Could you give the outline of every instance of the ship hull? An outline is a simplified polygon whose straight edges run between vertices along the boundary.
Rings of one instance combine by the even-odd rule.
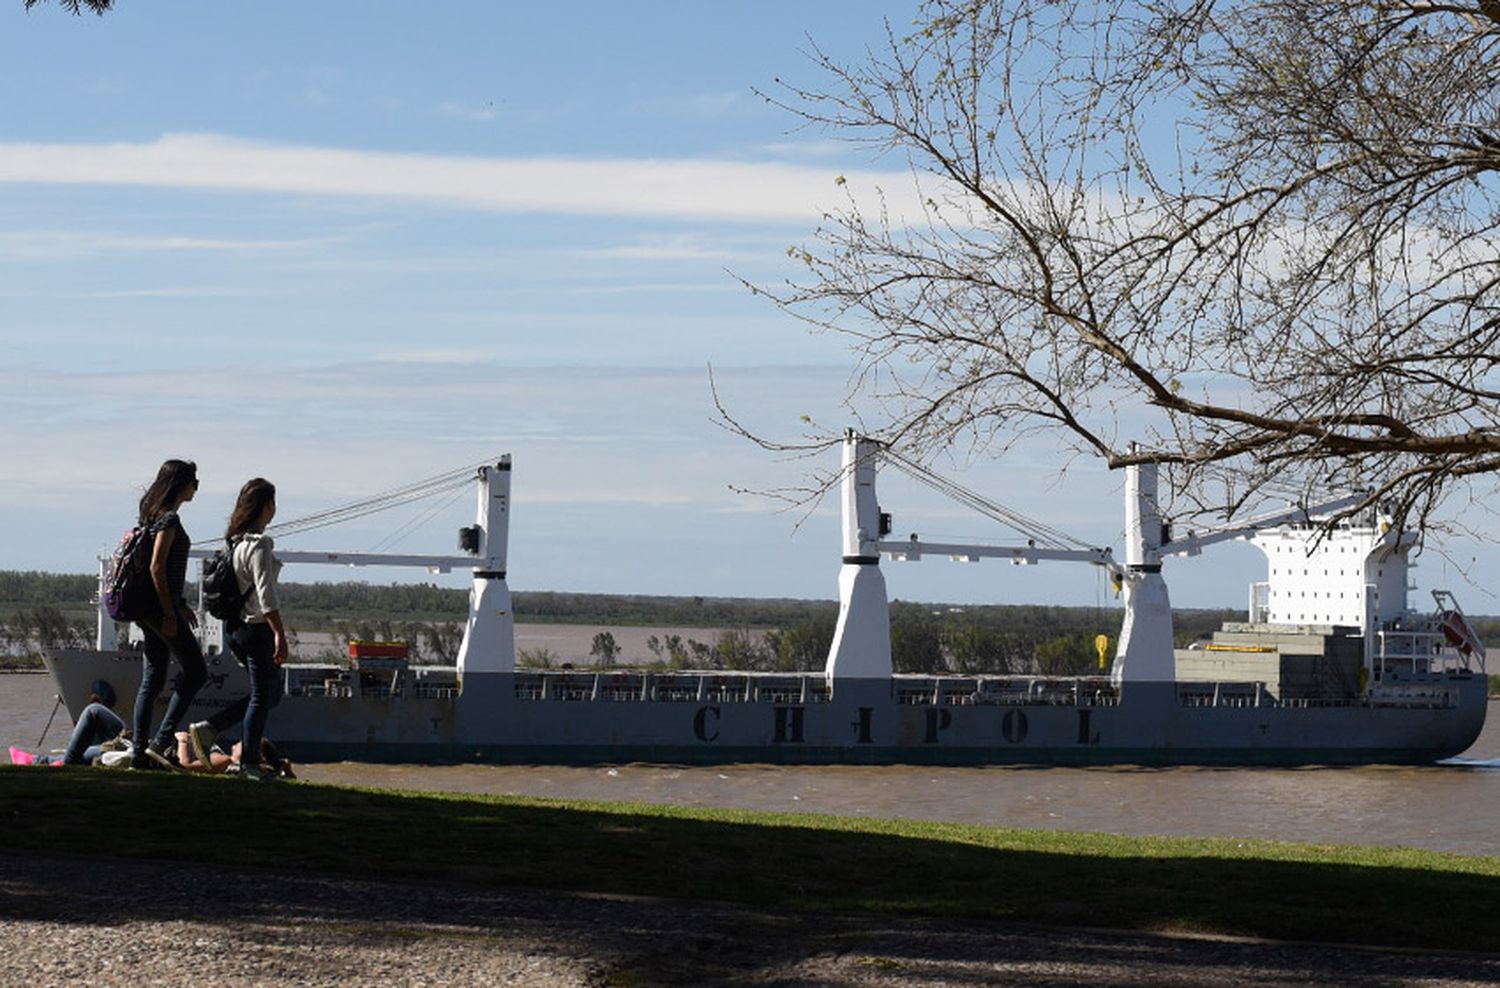
[[[1207,704],[1201,687],[1189,695],[1172,682],[1131,684],[1105,698],[1077,685],[1098,681],[1049,680],[1050,691],[1035,700],[987,701],[973,679],[935,677],[841,680],[829,691],[822,675],[703,674],[698,693],[651,689],[649,677],[633,674],[634,693],[602,695],[595,675],[522,673],[465,674],[461,691],[404,687],[375,695],[302,695],[295,687],[271,713],[267,731],[295,760],[529,764],[672,763],[1023,765],[1282,765],[1423,764],[1458,755],[1473,743],[1483,726],[1488,701],[1485,676],[1463,672],[1434,675],[1395,691],[1345,702],[1284,704],[1267,697]],[[111,683],[127,716],[140,680],[141,658],[131,653],[57,649],[45,657],[61,697],[76,719],[97,679]],[[229,656],[209,656],[209,678],[188,718],[200,720],[245,694],[245,674]],[[562,691],[557,684],[596,683],[593,695]],[[693,674],[673,674],[675,682],[693,681]],[[158,723],[166,697],[162,697],[152,720]]]

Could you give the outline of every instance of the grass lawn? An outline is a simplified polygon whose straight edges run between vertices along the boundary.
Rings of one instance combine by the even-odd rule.
[[[227,857],[226,844],[200,837],[216,831],[238,842],[231,860],[299,873],[493,887],[522,887],[716,900],[776,911],[868,911],[1161,931],[1196,931],[1302,940],[1500,952],[1500,930],[1488,914],[1500,897],[1500,860],[1403,849],[1291,844],[1248,840],[1123,837],[929,823],[627,804],[401,792],[281,782],[256,785],[232,779],[105,770],[0,767],[0,812],[7,852],[213,861]]]

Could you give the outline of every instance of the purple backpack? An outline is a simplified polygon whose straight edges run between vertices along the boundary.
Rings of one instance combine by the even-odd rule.
[[[152,616],[157,608],[152,606],[156,600],[149,569],[153,543],[148,526],[138,526],[127,531],[113,554],[104,581],[104,601],[107,614],[116,621],[136,621]]]

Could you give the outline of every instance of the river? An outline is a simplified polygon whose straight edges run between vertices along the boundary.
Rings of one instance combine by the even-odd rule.
[[[300,766],[299,775],[313,782],[466,793],[503,794],[897,818],[1117,834],[1263,838],[1300,842],[1396,845],[1480,855],[1500,854],[1500,703],[1492,700],[1486,727],[1471,751],[1450,763],[1421,767],[1294,768],[1040,768],[1005,766],[973,768],[805,766],[787,767],[756,765],[688,767],[631,764],[594,767],[520,766],[424,766],[341,763]],[[61,748],[71,727],[63,709],[47,728],[55,701],[50,678],[41,674],[0,675],[0,737],[6,746]]]

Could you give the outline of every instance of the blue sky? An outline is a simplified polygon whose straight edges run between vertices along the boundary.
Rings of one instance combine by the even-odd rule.
[[[914,4],[869,2],[643,3],[130,3],[102,18],[0,3],[0,80],[10,97],[0,118],[0,437],[10,469],[0,487],[0,567],[82,572],[129,522],[134,498],[167,455],[197,460],[204,488],[183,516],[195,539],[221,528],[238,484],[257,473],[277,481],[286,518],[509,451],[516,459],[510,584],[517,589],[833,598],[840,541],[833,502],[807,517],[731,489],[797,485],[806,466],[776,459],[714,426],[708,366],[736,415],[769,434],[796,437],[801,415],[832,426],[853,420],[842,402],[854,363],[837,338],[817,335],[744,290],[735,275],[766,284],[790,275],[786,253],[847,190],[909,195],[902,161],[862,158],[755,96],[778,78],[818,82],[802,50],[810,36],[831,53],[852,56],[913,17]],[[1004,463],[952,464],[960,481],[1092,542],[1120,545],[1120,477],[1032,445]],[[1090,568],[927,564],[887,567],[892,595],[907,599],[1115,605]],[[1240,545],[1175,565],[1174,601],[1187,606],[1238,606],[1262,567],[1256,551]],[[881,493],[901,532],[1003,540],[1006,534],[938,502],[891,474]],[[297,538],[295,548],[370,549],[412,514]],[[446,553],[470,511],[467,497],[393,548]],[[348,571],[296,570],[292,579],[345,579]]]

